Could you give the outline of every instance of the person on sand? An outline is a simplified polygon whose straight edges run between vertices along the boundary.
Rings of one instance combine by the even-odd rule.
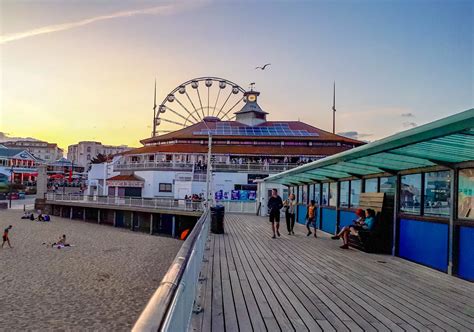
[[[61,247],[66,247],[71,245],[66,242],[66,235],[64,234],[59,238],[58,242],[52,244],[52,247],[56,246]]]
[[[9,232],[12,228],[12,225],[9,225],[8,227],[4,229],[3,238],[2,248],[3,248],[5,243],[8,243],[8,245],[11,249],[12,248],[9,237]]]
[[[283,203],[281,198],[278,194],[277,189],[272,189],[272,195],[269,200],[267,204],[267,206],[269,210],[269,221],[271,222],[272,226],[273,235],[272,238],[276,238],[275,233],[280,237],[279,229],[280,217],[280,210],[283,206]]]

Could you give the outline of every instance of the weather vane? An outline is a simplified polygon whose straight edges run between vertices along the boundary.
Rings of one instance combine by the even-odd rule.
[[[250,91],[253,91],[254,90],[255,82],[251,82],[253,83],[250,83]]]

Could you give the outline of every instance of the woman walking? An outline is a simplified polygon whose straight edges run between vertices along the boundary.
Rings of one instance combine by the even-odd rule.
[[[285,211],[286,223],[287,225],[288,235],[294,234],[295,217],[296,203],[295,196],[292,192],[284,203]]]

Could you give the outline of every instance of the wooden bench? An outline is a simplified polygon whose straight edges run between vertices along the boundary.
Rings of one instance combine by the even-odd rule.
[[[358,236],[350,235],[349,240],[349,245],[352,247],[365,251],[365,252],[390,253],[392,245],[393,205],[393,196],[382,193],[362,193],[360,196],[360,203],[358,208],[365,210],[372,209],[376,212],[376,218],[372,230],[362,230],[358,232]]]

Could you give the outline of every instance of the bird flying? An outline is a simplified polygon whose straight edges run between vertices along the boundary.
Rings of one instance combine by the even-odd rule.
[[[272,64],[268,63],[264,65],[260,67],[261,66],[258,66],[254,69],[258,69],[265,70],[266,67]]]

